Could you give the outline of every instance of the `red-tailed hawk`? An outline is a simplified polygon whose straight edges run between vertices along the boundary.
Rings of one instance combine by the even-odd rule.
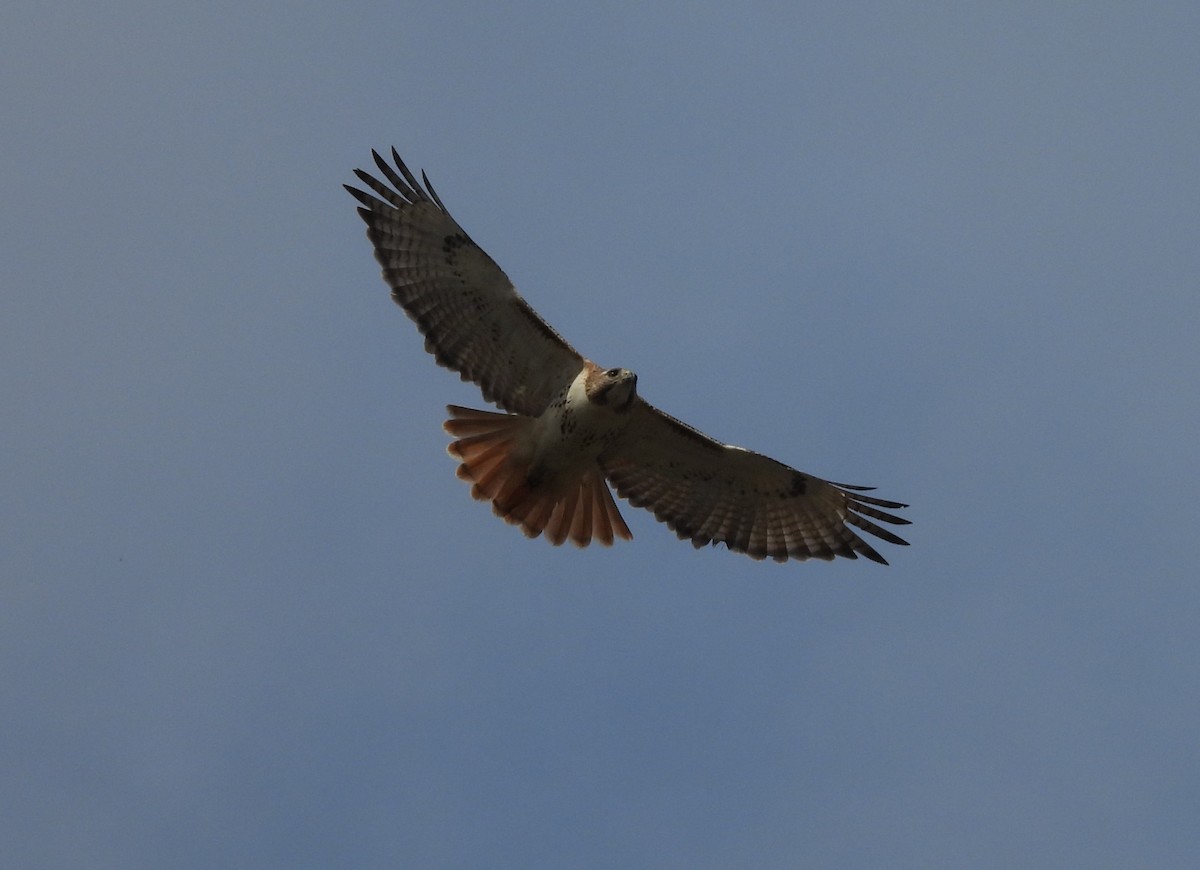
[[[473,497],[491,502],[495,513],[533,537],[543,534],[556,546],[569,539],[578,546],[632,538],[605,481],[632,504],[647,509],[695,547],[721,542],[756,559],[865,558],[888,564],[854,529],[900,546],[908,543],[871,520],[904,525],[909,521],[884,511],[907,506],[862,494],[870,488],[828,482],[746,449],[721,443],[651,406],[637,395],[637,375],[623,368],[602,368],[578,353],[527,304],[498,265],[476,245],[450,215],[423,173],[421,186],[393,148],[394,167],[372,151],[386,183],[359,169],[354,172],[371,193],[349,186],[393,297],[425,335],[425,347],[440,363],[479,385],[485,398],[509,413],[497,413],[450,406],[444,429],[457,439],[447,449],[461,462],[456,474],[472,484]]]

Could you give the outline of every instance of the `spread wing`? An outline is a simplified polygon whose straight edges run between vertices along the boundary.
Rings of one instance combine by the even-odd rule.
[[[354,172],[371,193],[347,185],[345,189],[361,203],[358,212],[367,225],[367,233],[393,297],[426,336],[425,348],[443,365],[459,372],[462,378],[479,384],[486,399],[509,411],[537,416],[584,365],[583,358],[527,304],[498,265],[474,243],[450,215],[423,173],[423,188],[393,149],[394,168],[375,151],[371,152],[386,183],[359,169]]]
[[[910,522],[878,508],[899,509],[907,505],[862,495],[867,488],[831,483],[796,470],[763,455],[718,442],[639,399],[625,435],[600,456],[601,466],[618,493],[636,506],[649,509],[683,539],[690,539],[696,547],[723,541],[729,549],[759,559],[769,556],[778,561],[862,556],[885,565],[887,561],[854,531],[861,530],[892,544],[907,545],[904,540],[871,521],[905,525]]]

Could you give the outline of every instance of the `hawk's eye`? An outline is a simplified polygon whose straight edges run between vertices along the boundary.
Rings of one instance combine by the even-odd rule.
[[[612,368],[607,371],[606,375],[611,378],[616,378],[620,376],[621,372],[620,368]]]

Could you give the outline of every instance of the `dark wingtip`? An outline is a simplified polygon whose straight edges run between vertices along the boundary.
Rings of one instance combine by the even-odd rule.
[[[429,179],[425,171],[422,169],[421,177],[425,187],[431,198],[442,211],[448,214],[448,210],[444,205]]]

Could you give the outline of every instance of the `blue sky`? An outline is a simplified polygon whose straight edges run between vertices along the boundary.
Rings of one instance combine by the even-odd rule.
[[[0,853],[20,867],[1187,867],[1200,851],[1200,585],[1196,580],[1200,341],[1200,14],[1194,4],[608,4],[603,11],[562,4],[167,4],[11,3],[1,26],[0,394],[4,467],[0,498]],[[428,173],[451,211],[557,330],[598,363],[633,368],[647,399],[715,436],[910,503],[909,549],[885,548],[891,563],[758,563],[720,549],[695,551],[642,511],[624,508],[636,540],[610,549],[555,549],[496,520],[455,477],[440,426],[446,402],[481,406],[477,390],[436,366],[386,291],[343,182],[390,145]]]

